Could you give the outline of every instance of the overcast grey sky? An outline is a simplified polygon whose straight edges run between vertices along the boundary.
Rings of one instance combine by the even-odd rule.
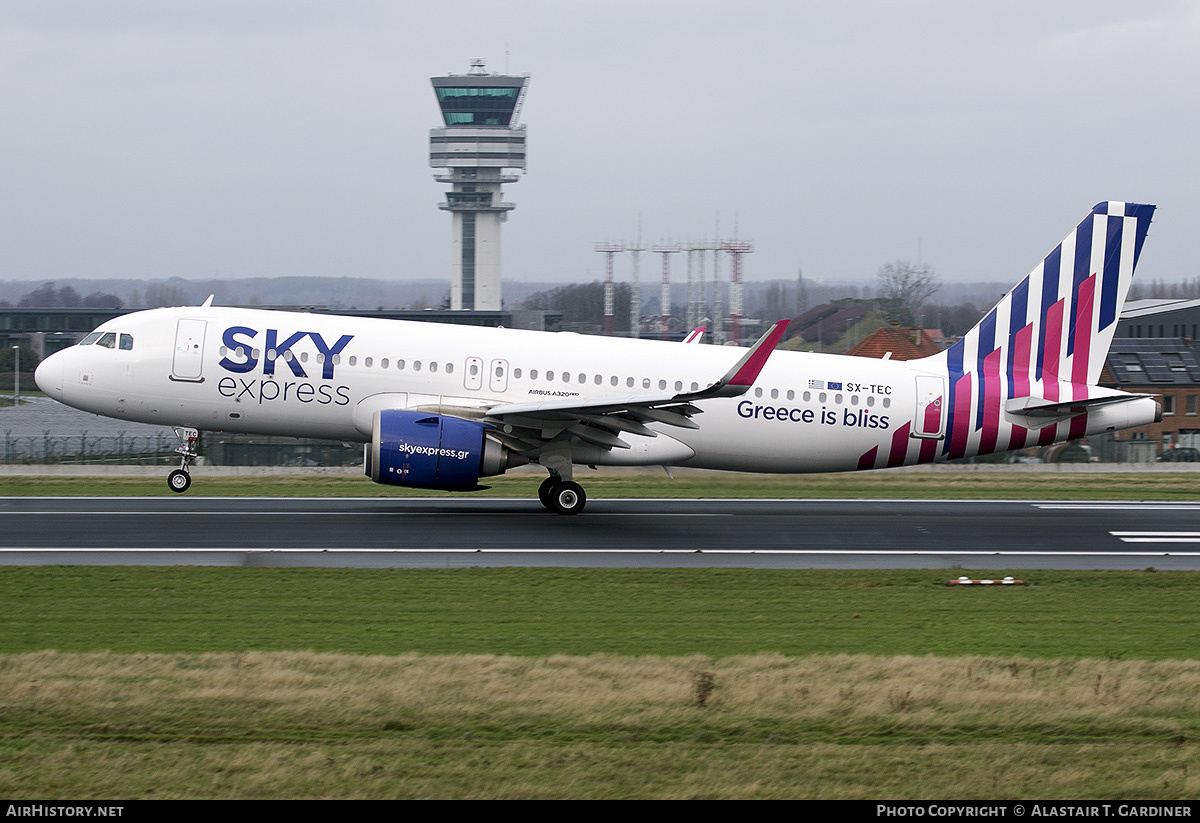
[[[533,75],[521,120],[528,126],[529,172],[505,196],[518,204],[504,230],[504,276],[524,280],[597,279],[604,269],[594,241],[633,239],[640,211],[646,240],[711,238],[719,211],[722,231],[757,243],[745,266],[749,280],[804,275],[827,280],[870,278],[886,260],[921,258],[949,280],[1018,280],[1100,199],[1144,201],[1160,206],[1138,275],[1173,280],[1200,275],[1193,243],[1200,220],[1200,3],[1151,0],[824,2],[438,0],[434,2],[193,0],[2,0],[0,15],[0,278],[339,275],[387,278],[448,277],[450,217],[436,208],[444,189],[428,166],[428,130],[440,123],[429,76],[467,70],[470,58],[487,57],[489,70]],[[658,277],[659,263],[646,258],[643,276]],[[618,279],[628,279],[628,259],[618,263]]]

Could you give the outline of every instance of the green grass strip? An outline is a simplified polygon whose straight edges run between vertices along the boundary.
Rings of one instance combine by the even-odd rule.
[[[1200,659],[1200,574],[1189,572],[1091,572],[996,570],[1029,580],[1026,587],[944,587],[950,571],[753,570],[731,569],[407,569],[60,567],[0,567],[0,654],[52,649],[71,652],[178,653],[303,650],[366,655],[428,654],[725,656],[770,653],[794,656],[829,653],[881,655],[1020,655],[1031,658]]]

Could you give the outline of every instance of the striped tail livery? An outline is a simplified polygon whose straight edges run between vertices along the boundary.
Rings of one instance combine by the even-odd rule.
[[[912,364],[917,373],[918,413],[913,420],[915,444],[893,442],[893,465],[959,458],[1047,444],[1154,422],[1162,416],[1155,399],[1096,386],[1154,212],[1155,206],[1110,201],[1101,203],[968,333],[947,351]]]

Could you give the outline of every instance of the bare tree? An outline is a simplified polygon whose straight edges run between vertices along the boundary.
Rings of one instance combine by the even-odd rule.
[[[897,300],[915,316],[919,309],[941,288],[941,278],[927,267],[916,268],[908,261],[898,260],[883,265],[876,276],[880,297]]]
[[[187,305],[191,302],[187,293],[177,285],[161,282],[154,282],[145,287],[145,302],[146,308],[181,306]]]

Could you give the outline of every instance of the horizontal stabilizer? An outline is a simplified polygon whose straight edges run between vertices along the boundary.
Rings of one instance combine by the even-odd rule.
[[[1114,389],[1082,384],[1060,383],[1058,387],[1058,395],[1053,398],[1034,396],[1013,398],[1005,402],[1005,412],[1032,417],[1057,417],[1079,412],[1089,408],[1136,400],[1146,396],[1141,394],[1132,394]]]

